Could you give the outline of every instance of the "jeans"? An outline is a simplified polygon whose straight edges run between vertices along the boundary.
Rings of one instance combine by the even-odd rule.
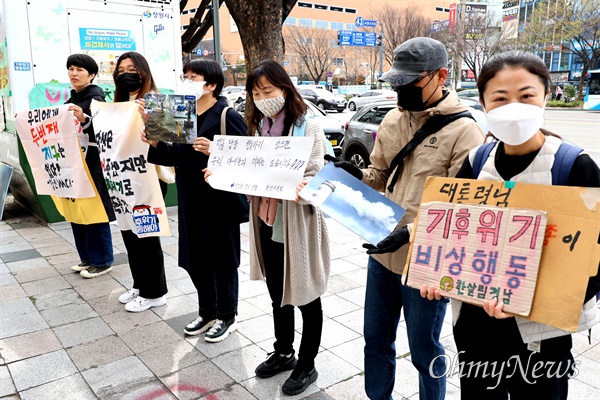
[[[272,241],[272,228],[261,222],[260,231],[261,246],[268,290],[272,301],[275,337],[274,349],[276,353],[284,355],[293,354],[294,328],[294,306],[290,305],[281,306],[283,296],[284,276],[284,244]],[[302,314],[303,325],[302,336],[298,356],[297,369],[302,369],[308,372],[314,367],[314,361],[317,355],[320,344],[323,324],[323,317],[321,299],[318,297],[310,303],[299,307]]]
[[[369,257],[364,315],[365,361],[365,389],[369,399],[384,400],[392,399],[395,380],[396,352],[395,343],[396,333],[400,317],[400,312],[403,307],[412,362],[419,372],[419,391],[420,399],[444,399],[446,388],[446,362],[444,349],[439,339],[448,300],[432,301],[422,298],[418,290],[404,286],[401,282],[401,276],[390,271],[373,258]],[[430,365],[433,373],[430,376]],[[432,376],[443,376],[436,379]]]
[[[76,247],[81,261],[90,263],[93,267],[102,267],[111,265],[114,261],[111,232],[109,223],[101,223],[85,225],[81,224],[71,223]]]

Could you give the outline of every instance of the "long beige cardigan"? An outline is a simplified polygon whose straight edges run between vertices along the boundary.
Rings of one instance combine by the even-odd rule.
[[[281,306],[289,304],[299,306],[307,304],[320,296],[326,291],[330,270],[330,258],[328,234],[327,228],[322,212],[306,203],[301,204],[284,200],[282,206],[284,245],[284,286],[282,302]],[[265,275],[259,231],[259,219],[257,215],[258,200],[251,203],[250,231],[250,280],[260,280],[269,279]],[[306,124],[305,137],[315,137],[310,158],[303,178],[311,179],[324,166],[324,155],[327,150],[323,131],[314,119],[309,119]]]

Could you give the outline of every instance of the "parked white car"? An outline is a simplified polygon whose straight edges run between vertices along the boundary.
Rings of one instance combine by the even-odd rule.
[[[355,111],[359,108],[365,105],[370,104],[377,101],[388,100],[396,100],[397,96],[396,92],[391,90],[370,90],[352,98],[348,102],[348,109],[351,111]]]
[[[244,86],[230,86],[222,90],[222,95],[226,97],[228,102],[230,106],[232,106],[246,100],[246,91]]]

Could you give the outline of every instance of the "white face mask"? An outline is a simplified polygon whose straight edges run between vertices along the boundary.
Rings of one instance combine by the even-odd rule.
[[[204,89],[206,82],[204,81],[194,81],[186,80],[183,85],[183,89],[185,94],[189,94],[195,96],[197,100],[201,98],[204,94],[210,93],[210,91]]]
[[[516,102],[502,106],[487,112],[487,122],[490,132],[501,141],[509,145],[517,146],[530,140],[543,125],[544,121],[544,108],[534,105]]]
[[[259,111],[266,117],[271,117],[279,113],[283,108],[285,104],[285,99],[282,93],[276,97],[268,99],[256,100],[254,102]]]

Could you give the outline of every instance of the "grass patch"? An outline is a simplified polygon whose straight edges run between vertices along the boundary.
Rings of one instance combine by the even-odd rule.
[[[32,302],[35,307],[36,304],[37,298],[36,300],[35,296],[29,296],[30,301]]]

